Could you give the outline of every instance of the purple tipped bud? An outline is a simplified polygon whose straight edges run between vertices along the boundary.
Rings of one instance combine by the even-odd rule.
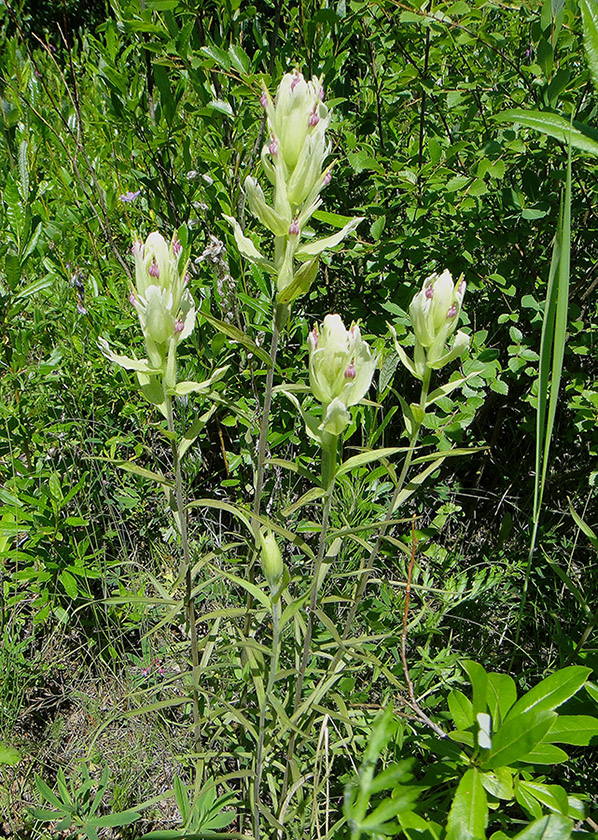
[[[190,276],[189,273],[186,273],[183,280],[184,286],[188,286],[190,280]]]
[[[260,98],[260,102],[263,108],[266,109],[268,104],[268,97],[265,88],[263,88],[262,93]]]
[[[175,334],[181,333],[182,332],[184,328],[184,324],[181,318],[177,318],[177,319],[175,323],[174,330]]]
[[[289,227],[289,235],[299,235],[300,231],[300,230],[297,218],[295,218]]]
[[[346,369],[344,375],[345,379],[350,380],[354,380],[356,376],[356,370],[354,364],[353,365],[352,361]]]
[[[136,240],[133,244],[131,248],[131,250],[134,255],[139,253],[140,254],[144,253],[143,252],[143,242],[140,240]]]
[[[297,70],[295,70],[294,73],[293,81],[291,83],[291,91],[294,91],[294,89],[299,82],[299,76]]]
[[[278,154],[278,143],[275,137],[273,137],[269,147],[270,154],[275,158]]]
[[[326,186],[330,183],[332,179],[331,172],[329,171],[324,174],[323,179],[323,185]]]
[[[317,349],[319,341],[319,337],[318,333],[317,326],[314,326],[313,330],[311,332],[311,336],[314,347],[314,349]]]
[[[136,297],[134,292],[132,291],[131,290],[129,297],[129,301],[131,305],[135,305],[136,301]]]
[[[451,319],[455,317],[457,313],[457,308],[456,304],[452,304],[448,311],[447,316],[448,319]]]
[[[322,102],[324,99],[324,88],[322,87],[320,87],[319,94],[319,98]]]
[[[462,295],[464,295],[466,287],[466,284],[464,280],[461,280],[457,288],[457,294]]]
[[[182,251],[182,246],[179,240],[177,235],[175,234],[172,244],[172,248],[174,255],[178,257]]]
[[[160,274],[159,268],[155,258],[154,258],[148,269],[149,275],[155,278],[159,278]]]
[[[429,285],[425,290],[425,295],[426,299],[432,299],[434,295],[434,289],[432,285]]]
[[[319,123],[320,119],[317,113],[315,111],[310,115],[308,123],[310,127],[315,127]]]

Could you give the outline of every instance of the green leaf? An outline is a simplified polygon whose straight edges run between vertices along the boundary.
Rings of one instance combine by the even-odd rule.
[[[13,766],[21,760],[21,755],[18,750],[10,746],[0,743],[0,765],[6,765]]]
[[[584,45],[587,60],[595,90],[598,90],[598,6],[595,0],[578,0],[582,13]]]
[[[449,709],[457,730],[466,730],[473,725],[474,721],[473,708],[471,701],[459,689],[454,689],[449,693],[448,700]]]
[[[509,675],[493,672],[488,674],[488,681],[487,698],[488,704],[494,723],[496,729],[504,719],[510,709],[517,700],[517,689],[514,681]]]
[[[389,511],[389,515],[393,513],[412,495],[435,470],[439,468],[444,461],[446,456],[443,455],[431,463],[426,469],[410,480],[400,492],[391,511]]]
[[[466,672],[471,682],[473,691],[472,708],[474,716],[480,713],[485,713],[487,709],[487,684],[488,676],[484,668],[477,663],[471,660],[463,660],[460,664]]]
[[[218,319],[213,316],[208,312],[200,310],[198,314],[204,318],[213,326],[232,340],[242,345],[247,350],[256,356],[269,368],[271,365],[271,360],[269,354],[255,344],[253,340],[241,330],[233,325]]]
[[[481,774],[482,783],[486,791],[497,798],[509,801],[513,798],[514,794],[512,777],[509,768],[501,767],[493,771],[486,771]]]
[[[173,483],[160,473],[155,472],[139,466],[135,463],[131,461],[115,461],[113,465],[126,471],[167,486],[172,487]]]
[[[142,815],[133,810],[128,810],[118,813],[108,814],[88,821],[86,825],[92,825],[97,828],[104,827],[114,827],[128,825],[136,821],[141,818]]]
[[[571,124],[569,120],[554,113],[520,109],[513,109],[498,114],[493,118],[501,122],[514,122],[548,135],[564,143],[568,143],[570,137],[572,146],[593,156],[598,156],[598,131],[576,121]]]
[[[568,811],[568,800],[566,791],[560,785],[546,785],[534,782],[528,782],[520,780],[519,787],[532,796],[546,808],[561,814],[567,815]]]
[[[398,453],[407,451],[407,447],[389,447],[371,451],[363,452],[344,461],[339,467],[336,473],[337,477],[349,472],[354,469],[358,468],[374,461],[389,457]]]
[[[75,599],[78,594],[78,588],[76,580],[67,570],[63,570],[60,574],[60,579],[63,586],[66,592],[71,598]]]
[[[464,774],[459,784],[450,809],[447,824],[446,840],[485,840],[485,831],[488,814],[487,796],[482,784],[481,773],[478,768],[470,768]]]
[[[393,792],[393,796],[384,799],[364,820],[359,823],[360,827],[364,832],[371,833],[377,832],[383,829],[385,823],[392,819],[399,813],[405,811],[412,810],[413,803],[418,799],[421,794],[422,789],[419,787],[403,787],[399,785]]]
[[[531,710],[542,711],[556,709],[576,693],[585,683],[592,669],[581,666],[569,666],[558,671],[543,680],[523,695],[511,709],[508,715],[508,720]]]
[[[303,259],[316,256],[320,254],[325,250],[335,247],[348,235],[355,230],[360,223],[364,220],[364,217],[358,217],[352,219],[337,233],[319,240],[315,239],[307,242],[297,248],[295,255],[297,259]]]
[[[533,750],[520,758],[519,761],[532,764],[550,765],[562,763],[569,758],[566,752],[558,747],[548,743],[541,742],[535,746]]]
[[[512,840],[569,840],[574,822],[560,814],[551,814],[535,821],[525,828],[524,830],[513,837]]]
[[[553,726],[544,740],[548,743],[562,743],[570,745],[587,746],[591,743],[598,744],[598,718],[592,716],[580,715],[559,715]]]
[[[172,388],[167,389],[170,395],[183,396],[196,392],[207,391],[212,385],[223,377],[229,367],[228,365],[217,369],[208,379],[201,382],[189,381],[183,381],[178,383]]]
[[[481,764],[484,769],[494,769],[511,764],[527,754],[544,738],[556,718],[556,713],[548,710],[534,711],[525,712],[514,717],[510,715],[506,722],[495,732],[491,751]]]

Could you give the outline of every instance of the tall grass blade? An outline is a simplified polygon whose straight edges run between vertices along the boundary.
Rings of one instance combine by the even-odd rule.
[[[567,327],[570,270],[571,230],[571,142],[569,144],[566,182],[550,269],[542,330],[538,379],[538,398],[536,420],[536,443],[534,499],[531,539],[515,638],[515,647],[518,643],[523,614],[526,602],[530,576],[536,543],[546,479],[552,437],[563,366]]]

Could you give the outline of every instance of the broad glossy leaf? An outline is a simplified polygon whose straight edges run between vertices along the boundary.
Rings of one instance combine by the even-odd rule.
[[[523,695],[511,709],[508,715],[508,720],[530,710],[540,711],[556,709],[576,693],[583,685],[591,672],[590,668],[579,666],[569,666],[558,671],[543,680]]]
[[[584,715],[559,715],[557,719],[545,739],[549,744],[559,743],[583,746],[587,746],[591,743],[598,744],[598,718]]]
[[[533,782],[519,781],[519,787],[540,802],[543,807],[561,814],[567,815],[568,811],[568,802],[566,790],[558,785],[546,785]]]
[[[514,837],[513,840],[567,840],[570,838],[573,825],[571,820],[559,814],[551,814],[535,821]]]
[[[566,752],[560,748],[548,743],[541,742],[535,746],[533,750],[520,758],[519,761],[531,764],[550,765],[562,763],[568,760],[568,756]]]
[[[477,768],[470,768],[465,773],[460,782],[454,797],[448,817],[447,826],[446,840],[485,840],[485,831],[488,814],[487,796],[481,781],[481,771]]]
[[[482,783],[486,791],[495,797],[509,801],[513,798],[514,794],[512,776],[510,770],[504,767],[500,767],[493,771],[486,771],[481,774]]]
[[[509,719],[494,733],[492,750],[482,763],[483,769],[493,769],[511,764],[527,754],[541,741],[552,725],[557,714],[549,710],[539,711],[530,711]]]

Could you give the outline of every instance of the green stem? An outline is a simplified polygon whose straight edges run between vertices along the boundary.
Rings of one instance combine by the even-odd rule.
[[[270,667],[264,699],[260,712],[258,735],[258,742],[256,758],[254,797],[254,834],[255,840],[260,840],[260,819],[261,785],[263,773],[263,758],[265,735],[265,724],[266,712],[272,695],[278,667],[280,648],[280,597],[272,605],[273,635]]]
[[[174,424],[172,397],[168,395],[164,386],[167,423],[170,434],[174,465],[175,479],[175,496],[179,528],[183,550],[185,575],[185,608],[191,641],[192,671],[192,689],[194,732],[195,751],[200,747],[200,720],[198,696],[199,657],[196,620],[192,592],[192,583],[190,554],[184,498],[181,466]]]
[[[312,573],[312,581],[309,606],[307,610],[306,627],[301,661],[298,672],[293,708],[293,716],[297,713],[301,700],[305,675],[309,657],[313,632],[313,619],[317,604],[320,574],[325,555],[326,545],[326,537],[334,486],[334,479],[336,471],[336,459],[338,436],[324,432],[322,447],[322,474],[323,484],[326,490],[323,507],[321,528],[317,555]],[[290,761],[293,755],[297,731],[293,730],[290,736],[283,782],[280,800],[284,801],[288,784]]]
[[[255,491],[253,507],[253,513],[256,518],[253,522],[256,548],[259,542],[258,535],[260,525],[257,519],[260,513],[266,457],[267,441],[273,387],[273,381],[280,333],[288,315],[289,307],[285,304],[276,303],[274,309],[272,338],[270,352],[270,367],[267,373],[263,407],[260,425],[260,430],[255,477]],[[248,636],[251,626],[251,608],[253,604],[253,598],[249,593],[246,602],[246,611],[244,625],[244,636]],[[250,583],[254,583],[254,563],[250,562],[248,570],[248,578]]]

